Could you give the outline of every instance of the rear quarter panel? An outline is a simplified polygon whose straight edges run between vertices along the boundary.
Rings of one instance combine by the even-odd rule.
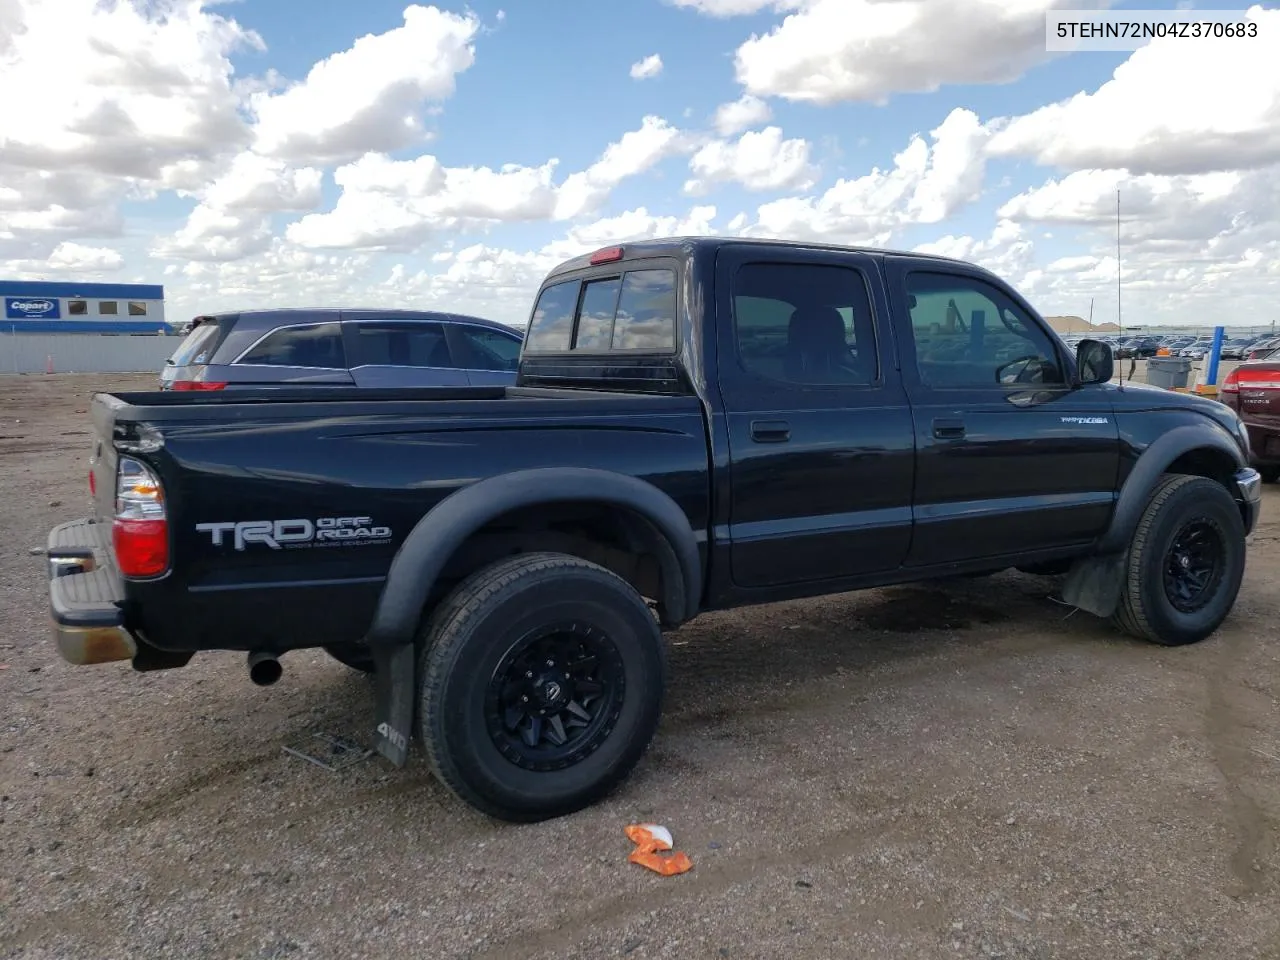
[[[222,406],[216,419],[159,422],[165,448],[147,457],[161,471],[171,512],[172,572],[161,581],[131,584],[127,590],[150,642],[168,649],[290,647],[359,640],[366,632],[394,553],[421,517],[454,490],[496,474],[543,466],[597,466],[646,479],[670,495],[684,510],[696,532],[704,535],[710,510],[708,451],[702,409],[696,397],[578,396],[559,398],[509,397],[501,400],[301,403]],[[256,521],[308,521],[313,528],[328,518],[355,518],[374,535],[355,540],[301,540],[272,547],[261,541],[236,544],[234,530],[224,526],[219,545],[206,525]]]

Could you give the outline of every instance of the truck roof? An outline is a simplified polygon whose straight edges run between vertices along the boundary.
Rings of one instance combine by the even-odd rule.
[[[727,245],[752,245],[764,247],[783,247],[821,251],[860,253],[880,257],[888,255],[954,263],[968,263],[959,259],[940,255],[878,247],[856,246],[809,241],[796,241],[775,239],[710,236],[678,236],[628,242],[602,246],[600,250],[615,246],[623,248],[622,260],[637,259],[647,256],[672,256],[687,257],[700,250],[712,250]],[[592,251],[569,259],[554,267],[547,275],[546,280],[591,265]]]

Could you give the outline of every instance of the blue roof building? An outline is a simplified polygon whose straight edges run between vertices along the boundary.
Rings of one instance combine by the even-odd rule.
[[[164,317],[164,290],[162,285],[97,283],[70,281],[0,281],[0,298],[3,302],[3,314],[0,318],[0,333],[83,333],[154,334],[171,330]]]

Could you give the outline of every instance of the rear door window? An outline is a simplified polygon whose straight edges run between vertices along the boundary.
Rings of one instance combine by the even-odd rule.
[[[467,324],[459,324],[453,328],[456,334],[455,345],[460,347],[460,364],[468,369],[491,371],[516,371],[523,340],[519,337]]]
[[[283,328],[272,333],[249,350],[237,363],[247,365],[302,367],[321,369],[344,369],[346,365],[340,325],[335,322],[324,323]]]
[[[457,367],[446,338],[442,324],[433,322],[393,322],[359,321],[348,326],[354,328],[350,364],[353,368],[361,366],[393,366],[449,369]]]

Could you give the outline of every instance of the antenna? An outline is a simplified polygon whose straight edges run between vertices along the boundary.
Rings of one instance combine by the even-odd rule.
[[[1121,310],[1121,230],[1120,207],[1120,191],[1117,187],[1116,220],[1117,279],[1117,320],[1121,339],[1123,339],[1123,326]]]
[[[1088,322],[1091,329],[1092,327],[1092,322],[1094,303],[1094,298],[1091,297],[1090,305]]]
[[[1123,346],[1124,340],[1122,314],[1121,309],[1121,230],[1120,207],[1120,189],[1117,185],[1116,198],[1116,230],[1117,272],[1117,321],[1119,342]],[[1136,352],[1131,352],[1129,379],[1131,379],[1136,366]],[[1121,390],[1126,379],[1121,376]]]

